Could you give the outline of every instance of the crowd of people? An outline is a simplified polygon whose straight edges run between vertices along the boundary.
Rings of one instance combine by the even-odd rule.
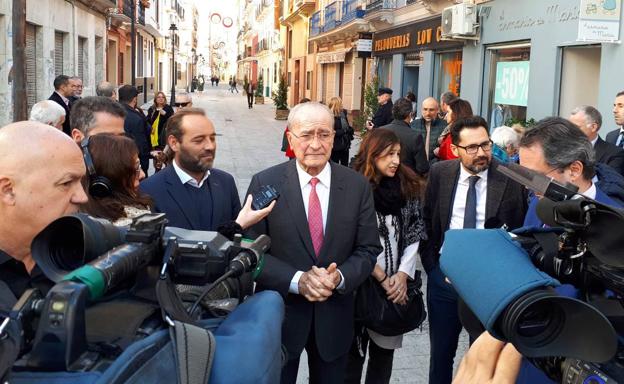
[[[394,351],[402,345],[402,335],[384,336],[354,318],[354,296],[365,279],[374,279],[392,303],[403,305],[414,298],[408,294],[408,284],[419,276],[416,259],[420,256],[427,279],[426,303],[429,322],[430,350],[429,383],[452,383],[455,356],[462,324],[458,309],[459,296],[440,268],[438,258],[448,229],[542,226],[535,212],[538,197],[496,170],[510,160],[561,182],[578,186],[578,193],[616,207],[624,206],[624,92],[617,93],[612,114],[618,127],[602,140],[598,134],[603,122],[598,109],[579,105],[568,118],[548,117],[526,130],[515,127],[490,127],[483,117],[474,115],[470,103],[450,93],[422,100],[419,117],[413,97],[392,101],[390,88],[379,88],[379,109],[366,125],[368,131],[349,165],[349,151],[354,134],[340,98],[334,96],[327,105],[307,100],[291,108],[282,147],[291,160],[254,174],[243,206],[233,176],[213,167],[218,147],[214,124],[202,109],[193,108],[189,94],[176,99],[177,110],[168,104],[165,94],[158,91],[146,115],[137,104],[138,89],[128,84],[116,89],[106,82],[98,84],[96,97],[82,97],[79,79],[60,75],[54,81],[55,93],[32,108],[29,121],[10,124],[0,129],[0,257],[0,276],[2,305],[14,303],[28,287],[51,287],[32,258],[30,247],[33,237],[54,219],[80,210],[123,227],[145,212],[164,212],[170,225],[191,230],[218,231],[230,237],[237,232],[252,238],[266,233],[273,241],[255,289],[278,291],[287,305],[281,338],[286,352],[281,383],[296,383],[301,352],[306,349],[311,383],[361,383],[365,356],[369,357],[365,383],[390,383]],[[527,383],[550,382],[543,374],[524,362],[515,349],[484,334],[470,335],[473,346],[464,359],[455,382],[503,382],[502,374]],[[278,199],[262,210],[251,209],[251,195],[267,184],[281,192]],[[148,175],[150,157],[154,162],[155,174]],[[485,369],[479,353],[492,360]],[[253,83],[246,91],[253,96]],[[506,369],[495,370],[497,362]]]

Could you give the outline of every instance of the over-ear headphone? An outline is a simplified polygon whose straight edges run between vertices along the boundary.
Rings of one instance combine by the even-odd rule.
[[[88,148],[90,140],[88,136],[81,143],[82,152],[89,179],[88,191],[91,196],[100,198],[110,196],[112,193],[112,184],[109,179],[103,176],[98,176],[94,165],[93,160]]]

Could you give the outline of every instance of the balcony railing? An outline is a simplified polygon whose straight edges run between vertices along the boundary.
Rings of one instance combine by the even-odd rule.
[[[139,24],[144,25],[145,25],[145,8],[140,2],[137,6],[136,13],[137,11],[137,20]]]
[[[349,23],[348,22],[357,18],[362,18],[366,12],[363,10],[358,8],[359,4],[359,0],[344,0],[342,3],[342,11],[341,24]]]
[[[136,20],[140,25],[145,25],[145,9],[143,5],[139,2],[136,6],[136,14],[137,18]],[[123,14],[132,20],[133,12],[132,5],[133,7],[133,0],[123,0]]]
[[[337,19],[338,3],[334,2],[325,7],[324,12],[324,18],[323,31],[325,32],[335,28],[339,20]]]
[[[388,9],[392,9],[396,8],[396,0],[368,0],[366,4],[366,12],[368,13],[373,12],[379,10]]]
[[[317,11],[311,16],[310,21],[310,31],[309,35],[312,37],[317,35],[321,33],[322,29],[321,20],[321,11]]]

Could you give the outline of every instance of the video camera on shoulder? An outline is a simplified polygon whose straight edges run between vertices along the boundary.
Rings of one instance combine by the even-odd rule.
[[[33,371],[89,371],[108,366],[124,347],[175,320],[192,324],[205,318],[226,315],[253,290],[253,280],[262,267],[264,254],[271,244],[268,236],[261,236],[253,242],[245,242],[239,234],[231,241],[216,232],[194,231],[166,226],[167,221],[164,214],[146,214],[135,219],[129,228],[119,228],[105,220],[93,218],[83,213],[59,218],[45,228],[34,240],[32,246],[33,257],[46,276],[57,284],[46,294],[34,289],[28,290],[14,306],[11,318],[20,320],[22,331],[22,351],[14,369]],[[119,336],[105,338],[111,330],[118,330]]]
[[[515,164],[499,166],[500,172],[529,188],[542,197],[537,205],[537,214],[544,224],[544,228],[521,228],[510,235],[502,230],[456,230],[447,232],[441,258],[441,267],[465,302],[484,327],[495,337],[513,344],[519,352],[554,380],[566,383],[605,383],[624,382],[624,351],[618,335],[624,335],[624,212],[578,194],[575,186],[561,185],[552,179]],[[468,239],[479,244],[479,250],[467,255],[465,244]]]

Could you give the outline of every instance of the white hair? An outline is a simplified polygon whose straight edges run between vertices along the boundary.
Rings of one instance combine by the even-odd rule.
[[[497,145],[502,148],[507,148],[508,145],[510,145],[514,148],[518,148],[519,144],[520,138],[519,134],[512,128],[507,126],[501,126],[496,128],[491,135],[491,140]]]
[[[32,107],[29,118],[30,121],[37,121],[52,126],[56,126],[60,123],[62,118],[65,117],[66,113],[64,109],[60,105],[53,101],[49,100],[44,100],[37,103]]]
[[[307,102],[298,104],[290,110],[287,123],[289,128],[298,126],[301,122],[313,117],[322,117],[326,116],[329,129],[333,129],[334,116],[331,110],[326,105],[316,102]]]

